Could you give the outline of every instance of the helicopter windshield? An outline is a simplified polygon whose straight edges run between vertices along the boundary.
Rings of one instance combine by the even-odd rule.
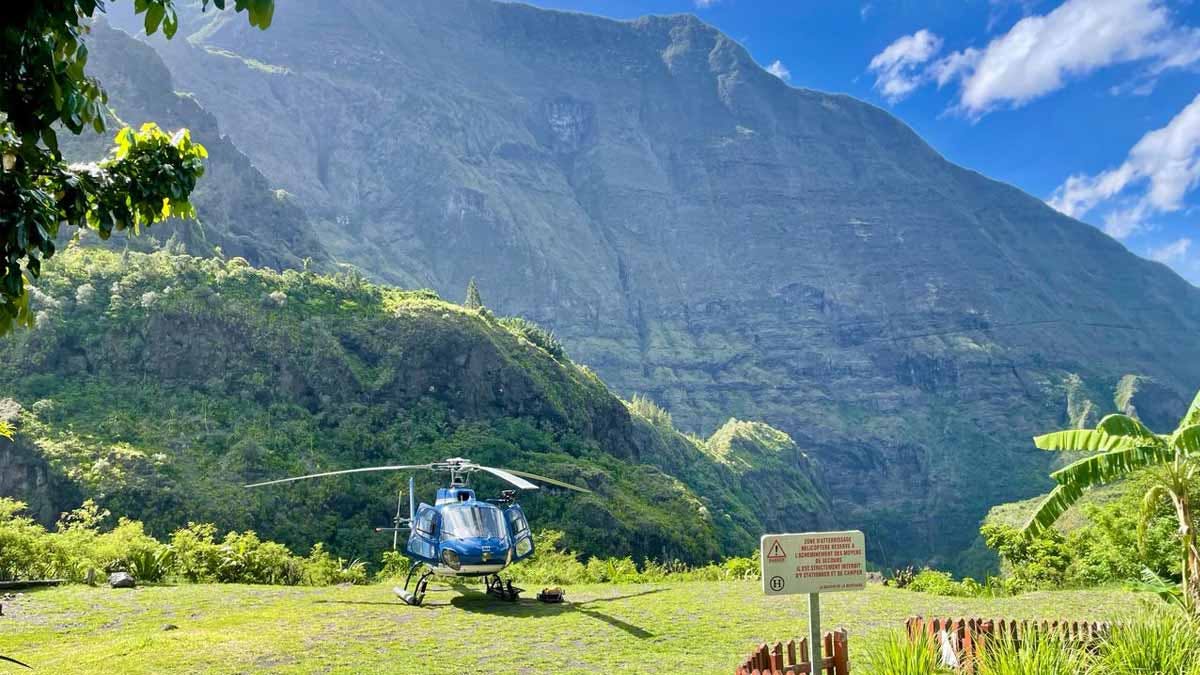
[[[443,533],[458,538],[478,537],[499,538],[504,538],[506,533],[500,511],[496,508],[477,505],[459,505],[446,508],[442,513]]]

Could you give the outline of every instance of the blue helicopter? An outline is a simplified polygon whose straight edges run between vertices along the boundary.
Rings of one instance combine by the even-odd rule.
[[[487,594],[507,601],[516,601],[523,590],[501,579],[499,573],[508,566],[534,554],[534,540],[524,512],[516,502],[516,490],[503,490],[498,498],[479,500],[466,481],[470,474],[481,471],[494,475],[521,490],[540,489],[530,479],[557,487],[587,493],[591,490],[528,472],[484,466],[463,458],[450,458],[439,462],[416,465],[392,465],[332,471],[249,484],[244,487],[252,488],[323,477],[357,473],[411,470],[427,470],[450,473],[449,487],[438,488],[435,504],[415,504],[413,478],[409,478],[409,517],[402,517],[403,489],[398,496],[396,516],[392,527],[377,527],[375,532],[393,532],[393,550],[397,547],[399,532],[410,531],[406,551],[412,562],[403,587],[393,588],[396,595],[409,605],[418,606],[422,603],[430,576],[483,578]],[[411,591],[409,586],[419,569],[421,573]]]

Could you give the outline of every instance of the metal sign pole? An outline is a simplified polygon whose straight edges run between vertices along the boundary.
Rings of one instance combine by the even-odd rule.
[[[823,671],[821,643],[822,638],[820,612],[820,593],[809,593],[810,634],[809,638],[810,646],[810,654],[811,672],[815,675],[820,675]]]

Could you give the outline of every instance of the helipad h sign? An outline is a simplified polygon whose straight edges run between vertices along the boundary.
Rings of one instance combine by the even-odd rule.
[[[767,535],[763,536],[760,543],[763,590],[768,595],[825,593],[865,589],[865,537],[861,531],[844,531]]]

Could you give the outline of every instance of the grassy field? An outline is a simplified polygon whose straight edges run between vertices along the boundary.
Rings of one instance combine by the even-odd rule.
[[[43,673],[228,673],[265,671],[283,673],[616,673],[732,673],[735,663],[755,643],[807,634],[807,606],[804,596],[766,598],[756,582],[698,582],[623,586],[599,585],[568,588],[566,605],[544,605],[531,598],[513,604],[492,600],[477,590],[431,586],[425,607],[413,608],[397,602],[388,586],[306,588],[221,585],[158,586],[127,590],[74,586],[30,592],[3,602],[4,617],[0,617],[0,653],[24,660]],[[1123,591],[1058,591],[998,599],[945,598],[874,586],[865,591],[823,597],[824,626],[849,629],[852,660],[870,640],[913,614],[1005,616],[1015,618],[1112,618],[1128,615],[1141,599]],[[17,672],[17,668],[0,663],[0,673]]]

